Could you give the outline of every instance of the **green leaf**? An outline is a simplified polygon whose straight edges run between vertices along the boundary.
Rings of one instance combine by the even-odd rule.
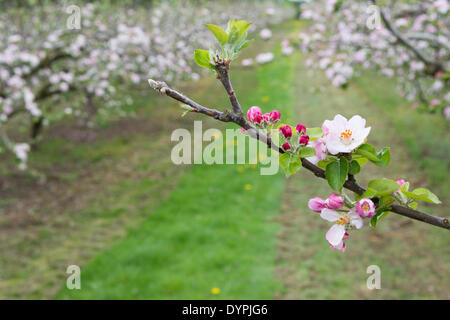
[[[349,174],[355,175],[359,173],[360,171],[360,165],[357,160],[352,160],[350,163],[349,170]]]
[[[214,69],[214,66],[210,61],[209,51],[206,50],[196,49],[194,55],[194,59],[197,64],[201,67],[209,68],[210,69]]]
[[[301,167],[301,160],[299,156],[293,155],[289,153],[285,153],[279,156],[279,163],[280,165],[283,169],[287,177],[291,175],[296,173]]]
[[[323,133],[322,129],[317,127],[313,128],[307,128],[306,133],[310,138],[311,141],[316,140],[321,137],[322,137]]]
[[[355,157],[356,156],[352,156],[352,159],[358,162],[360,166],[361,166],[367,163],[368,161],[368,159],[362,156],[358,155]]]
[[[206,25],[210,31],[211,31],[222,46],[226,44],[228,40],[228,36],[227,32],[220,27],[216,25],[212,24],[206,24]]]
[[[240,45],[236,47],[235,52],[237,52],[244,49],[245,48],[255,40],[244,40]]]
[[[418,208],[418,203],[417,202],[413,202],[409,204],[409,208],[410,207],[415,210]]]
[[[377,156],[379,160],[377,161],[373,161],[373,163],[381,167],[387,167],[390,161],[390,149],[388,148],[383,148],[382,150],[378,152],[376,156]]]
[[[387,216],[390,212],[388,207],[386,210],[380,210],[380,212],[377,212],[371,219],[370,223],[372,227],[376,227],[377,223]]]
[[[315,155],[315,149],[314,149],[310,147],[302,147],[300,150],[299,154],[301,158],[305,158],[310,157]]]
[[[392,196],[388,195],[389,196],[384,196],[380,198],[378,204],[378,208],[381,208],[389,206],[395,202],[395,200]]]
[[[341,157],[339,161],[336,161],[328,164],[326,168],[326,177],[329,184],[332,189],[336,191],[339,191],[344,183],[346,179],[348,171],[348,162],[345,158]]]
[[[389,195],[399,188],[399,186],[396,181],[388,179],[378,179],[370,181],[368,185],[370,189],[376,190],[376,195],[380,196],[384,196]]]
[[[420,200],[436,204],[440,204],[441,202],[437,196],[429,190],[425,188],[417,188],[411,192],[402,190],[402,193],[408,197],[415,200]]]
[[[355,151],[357,155],[358,154],[363,156],[367,158],[372,161],[378,162],[379,161],[379,157],[378,159],[375,148],[372,145],[368,144],[363,144]]]
[[[377,191],[376,190],[369,187],[368,187],[366,191],[365,191],[363,195],[361,195],[361,198],[372,198],[376,196],[377,195]]]
[[[334,158],[331,157],[325,160],[320,160],[317,164],[319,167],[325,169],[329,163],[338,161]]]

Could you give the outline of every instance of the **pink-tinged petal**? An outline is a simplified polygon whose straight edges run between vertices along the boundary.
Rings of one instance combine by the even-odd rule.
[[[315,150],[316,156],[319,161],[323,160],[322,153],[323,153],[322,146],[323,143],[321,142],[317,142],[314,148]],[[316,141],[318,141],[317,139]]]
[[[319,197],[315,197],[311,199],[310,199],[308,203],[308,207],[312,210],[319,213],[323,210],[322,209],[326,208],[326,201],[323,199]]]
[[[332,222],[334,222],[338,220],[340,216],[341,215],[337,212],[333,210],[327,209],[329,208],[325,208],[323,209],[322,210],[320,216],[325,220]]]
[[[401,186],[407,182],[403,179],[398,180],[396,181],[399,186]]]
[[[333,194],[329,196],[327,200],[327,207],[330,209],[335,210],[339,209],[343,206],[344,202],[343,197],[339,195]]]
[[[329,243],[333,246],[337,246],[342,241],[346,231],[345,230],[345,226],[336,224],[330,228],[326,234],[326,238]]]

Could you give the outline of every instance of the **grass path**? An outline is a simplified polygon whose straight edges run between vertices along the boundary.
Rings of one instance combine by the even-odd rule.
[[[307,208],[308,199],[315,196],[327,197],[331,192],[326,182],[312,177],[309,172],[304,172],[287,180],[286,190],[283,202],[282,215],[279,220],[282,225],[278,238],[277,272],[279,281],[284,282],[283,290],[277,293],[277,298],[288,299],[379,299],[450,298],[450,254],[450,238],[447,231],[391,214],[375,229],[368,227],[352,232],[347,242],[347,250],[344,254],[329,249],[325,237],[329,224]],[[296,120],[319,127],[324,119],[332,119],[337,112],[349,117],[357,113],[367,119],[368,125],[373,127],[368,141],[378,147],[391,146],[391,165],[384,169],[368,164],[358,177],[365,185],[369,179],[387,177],[396,179],[405,178],[415,186],[428,186],[440,196],[444,203],[440,206],[422,206],[423,210],[447,217],[449,207],[446,197],[449,193],[448,182],[440,183],[449,177],[445,168],[449,157],[440,157],[439,166],[418,169],[423,160],[414,156],[407,142],[412,140],[415,150],[425,150],[431,147],[424,141],[423,137],[441,136],[442,141],[448,141],[449,136],[444,119],[408,113],[408,108],[396,94],[390,81],[384,78],[367,76],[344,91],[332,87],[320,72],[313,74],[302,65],[298,70],[295,87],[297,95]],[[368,290],[366,286],[367,275],[366,268],[370,265],[379,265],[382,273],[382,290]],[[316,88],[312,93],[310,86]],[[408,126],[406,119],[411,119]],[[431,171],[435,175],[427,175]]]
[[[58,298],[102,299],[106,298],[201,299],[215,298],[228,299],[235,298],[267,299],[272,297],[278,285],[274,280],[275,238],[277,226],[271,219],[279,212],[284,180],[281,174],[274,176],[261,176],[258,167],[237,165],[194,165],[192,171],[184,175],[178,186],[164,203],[117,245],[104,252],[82,268],[84,287],[79,291],[62,290]],[[243,106],[259,105],[265,110],[270,111],[274,100],[282,112],[287,113],[294,96],[293,88],[288,85],[293,81],[298,57],[293,56],[256,69],[239,70],[232,74],[235,89]],[[220,295],[215,296],[210,292],[214,286],[220,289]],[[281,40],[276,37],[265,47],[272,47]],[[199,116],[189,116],[191,120],[199,120]]]

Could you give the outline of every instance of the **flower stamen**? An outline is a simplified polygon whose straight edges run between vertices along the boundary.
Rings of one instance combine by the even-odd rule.
[[[345,145],[350,145],[354,139],[352,138],[352,134],[353,134],[351,130],[347,129],[345,131],[341,132],[340,137],[341,142]]]

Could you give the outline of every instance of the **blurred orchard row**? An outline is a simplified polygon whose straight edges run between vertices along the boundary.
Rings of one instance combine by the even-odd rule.
[[[230,17],[252,21],[251,31],[258,31],[292,16],[292,8],[281,6],[270,1],[152,1],[144,5],[106,5],[102,2],[82,3],[75,8],[68,9],[69,5],[48,4],[36,6],[22,6],[7,8],[0,13],[0,152],[10,152],[15,158],[20,169],[27,169],[27,160],[32,144],[37,142],[41,131],[51,123],[72,117],[89,126],[95,117],[128,116],[125,106],[133,103],[133,89],[147,88],[147,78],[162,78],[172,83],[186,80],[197,81],[200,77],[200,69],[194,65],[193,52],[200,43],[211,43],[211,34],[204,26],[207,22],[225,26]],[[75,22],[78,7],[80,28],[72,30],[70,24]]]
[[[395,77],[398,81],[398,91],[412,102],[412,108],[432,113],[441,114],[450,119],[450,94],[449,90],[450,74],[450,33],[449,4],[448,0],[404,1],[374,1],[318,0],[311,1],[304,7],[301,17],[312,21],[310,27],[299,35],[301,50],[315,53],[312,57],[306,61],[307,66],[323,69],[334,86],[345,88],[353,77],[357,77],[363,69],[373,69],[388,77]]]

